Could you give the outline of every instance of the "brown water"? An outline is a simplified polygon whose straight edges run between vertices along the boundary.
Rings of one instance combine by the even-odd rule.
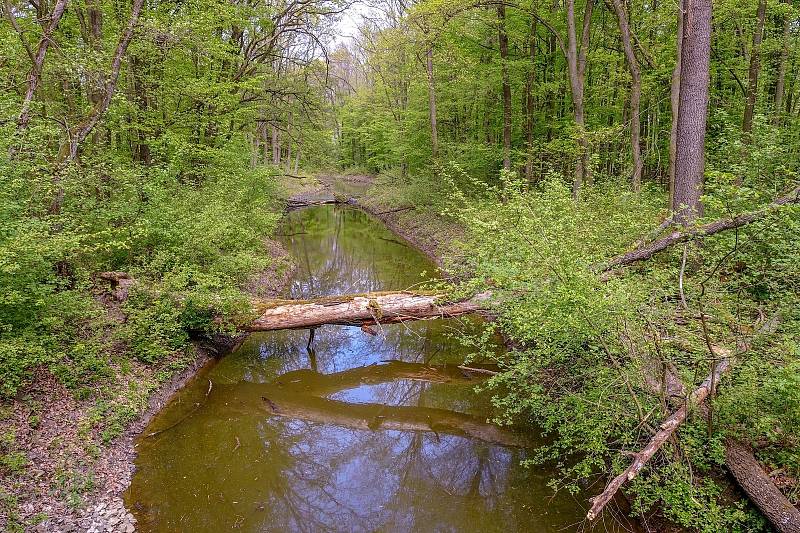
[[[493,412],[488,397],[474,390],[485,376],[456,368],[470,352],[453,337],[457,332],[480,332],[481,320],[435,320],[383,326],[373,336],[354,327],[327,326],[318,329],[311,349],[307,349],[308,331],[281,331],[251,335],[241,347],[198,375],[152,422],[142,435],[161,432],[138,440],[137,471],[125,499],[143,531],[175,532],[256,531],[573,531],[583,515],[577,502],[564,493],[556,495],[545,485],[552,472],[519,466],[530,438],[487,423]],[[285,295],[299,299],[341,293],[409,288],[438,275],[435,266],[376,221],[355,209],[326,206],[291,212],[280,231],[299,267]]]

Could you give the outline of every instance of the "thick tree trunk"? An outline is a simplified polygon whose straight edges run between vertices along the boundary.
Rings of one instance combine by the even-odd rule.
[[[752,140],[752,129],[754,112],[758,94],[758,80],[760,71],[761,59],[761,46],[763,38],[766,6],[766,0],[759,0],[756,19],[756,27],[753,36],[748,75],[748,85],[746,103],[744,112],[742,125],[743,139],[745,145],[751,144]],[[742,178],[740,175],[736,181],[741,185]]]
[[[737,440],[729,438],[725,440],[725,464],[742,489],[780,533],[800,533],[800,512],[781,492],[763,470],[747,446]]]
[[[773,124],[777,126],[781,124],[781,118],[784,113],[783,106],[787,65],[789,54],[789,40],[791,32],[791,17],[787,14],[784,18],[783,34],[782,39],[782,48],[779,61],[775,92],[775,102],[774,109]],[[791,0],[785,0],[788,5],[791,5]]]
[[[641,188],[641,180],[642,168],[640,138],[640,114],[641,80],[639,64],[634,52],[628,18],[621,0],[611,0],[617,16],[625,55],[631,77],[630,107],[631,113],[630,119],[631,125],[631,145],[633,168],[631,178],[632,189],[638,193]]]
[[[503,116],[503,129],[502,133],[503,143],[503,167],[506,171],[511,169],[512,112],[511,105],[511,89],[509,81],[508,67],[507,63],[508,59],[508,37],[506,31],[506,13],[504,4],[500,3],[497,7],[498,21],[499,28],[498,33],[501,64]]]
[[[279,131],[277,127],[273,125],[272,128],[272,159],[273,165],[278,166],[280,165],[281,154],[280,141],[280,136]]]
[[[678,1],[676,52],[676,61],[671,80],[671,91],[670,95],[671,113],[671,123],[669,153],[669,206],[671,211],[674,204],[675,172],[675,163],[677,147],[677,134],[680,88],[681,59],[683,40],[683,26],[684,18],[683,13],[684,5],[683,0]]]
[[[259,317],[243,328],[249,331],[267,331],[272,330],[312,328],[327,324],[350,325],[364,325],[392,323],[404,321],[458,316],[478,312],[484,308],[490,295],[484,293],[477,295],[466,301],[451,303],[442,303],[439,295],[432,295],[409,292],[371,293],[360,295],[348,295],[328,297],[310,301],[294,301],[290,300],[255,302],[254,307]]]
[[[684,13],[684,31],[682,48],[675,170],[675,188],[672,208],[677,222],[687,225],[703,214],[701,196],[703,191],[705,134],[709,94],[709,74],[712,4],[711,0],[692,0],[686,2]]]
[[[428,87],[429,116],[431,131],[431,146],[433,163],[436,163],[438,159],[438,134],[437,119],[436,100],[435,83],[433,61],[433,48],[431,44],[426,51],[426,68]]]

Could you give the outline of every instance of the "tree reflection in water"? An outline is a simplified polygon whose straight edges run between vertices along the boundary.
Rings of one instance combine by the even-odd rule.
[[[547,472],[526,473],[519,466],[527,439],[486,422],[493,412],[487,397],[475,392],[475,385],[486,376],[457,369],[469,352],[449,335],[454,330],[480,331],[479,320],[433,320],[382,327],[374,337],[356,328],[326,326],[317,330],[312,350],[307,350],[307,331],[282,331],[251,335],[239,349],[202,373],[159,414],[144,434],[166,430],[138,441],[138,469],[127,497],[145,531],[219,531],[233,528],[252,531],[558,531],[578,521],[581,512],[567,496],[555,497],[546,486]],[[419,272],[435,273],[435,268],[417,252],[396,242],[389,232],[357,211],[323,207],[290,214],[287,245],[300,267],[286,296],[307,297],[343,292],[406,288],[425,278]]]

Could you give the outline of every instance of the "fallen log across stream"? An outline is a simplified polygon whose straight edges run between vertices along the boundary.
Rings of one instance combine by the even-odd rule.
[[[248,331],[267,331],[285,329],[298,329],[313,328],[327,324],[359,326],[392,323],[414,320],[454,317],[477,312],[485,309],[491,293],[480,293],[465,301],[447,302],[441,294],[407,291],[401,292],[380,292],[326,297],[312,300],[268,300],[255,302],[254,307],[259,316],[244,328]]]

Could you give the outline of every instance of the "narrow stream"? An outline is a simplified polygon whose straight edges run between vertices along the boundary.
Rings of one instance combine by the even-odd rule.
[[[137,470],[125,501],[136,515],[141,531],[177,532],[254,531],[565,531],[576,529],[583,513],[574,499],[565,493],[555,496],[546,485],[552,471],[521,468],[523,437],[485,422],[493,411],[487,395],[474,392],[484,376],[457,369],[468,353],[452,335],[457,331],[480,331],[480,319],[418,321],[375,328],[374,335],[354,327],[326,326],[318,329],[311,349],[307,349],[309,331],[282,331],[251,335],[238,349],[195,377],[152,422],[142,435],[163,431],[138,440]],[[374,219],[352,208],[323,206],[291,212],[280,230],[299,267],[285,295],[294,299],[342,293],[409,288],[439,275],[433,264]]]

